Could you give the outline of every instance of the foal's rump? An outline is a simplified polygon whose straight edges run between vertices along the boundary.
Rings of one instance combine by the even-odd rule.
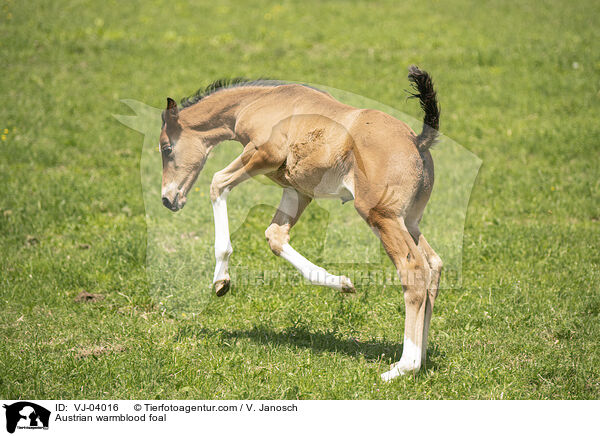
[[[363,110],[350,131],[355,143],[354,158],[356,162],[354,175],[356,204],[357,208],[368,210],[375,208],[384,208],[398,216],[404,215],[411,206],[415,196],[420,187],[423,175],[424,161],[415,143],[415,134],[411,128],[403,122],[385,113],[375,110]]]

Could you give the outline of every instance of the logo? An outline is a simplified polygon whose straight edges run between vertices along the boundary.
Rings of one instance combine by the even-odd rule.
[[[51,412],[45,408],[34,403],[22,401],[7,405],[2,405],[6,410],[6,428],[9,433],[14,433],[16,429],[48,429],[50,416]]]

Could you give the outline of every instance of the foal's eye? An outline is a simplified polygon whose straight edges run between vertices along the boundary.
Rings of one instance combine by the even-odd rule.
[[[172,147],[170,143],[163,143],[165,144],[161,144],[161,151],[167,155],[171,153],[172,149]]]

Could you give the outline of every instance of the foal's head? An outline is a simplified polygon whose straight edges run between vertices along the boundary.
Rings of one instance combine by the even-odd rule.
[[[160,147],[162,155],[163,170],[162,175],[162,203],[173,212],[183,208],[186,202],[186,196],[204,165],[210,148],[203,134],[180,119],[178,107],[175,101],[168,97],[166,110],[162,113],[163,123],[160,135]]]

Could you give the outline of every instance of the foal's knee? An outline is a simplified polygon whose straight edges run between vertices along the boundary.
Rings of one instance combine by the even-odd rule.
[[[272,223],[265,232],[265,236],[269,244],[270,248],[275,255],[279,256],[282,251],[283,245],[289,243],[290,238],[289,233],[290,225],[288,224],[279,225],[279,224]]]
[[[210,189],[210,197],[213,204],[217,199],[221,197],[225,189],[226,176],[220,172],[215,173],[211,182]]]

